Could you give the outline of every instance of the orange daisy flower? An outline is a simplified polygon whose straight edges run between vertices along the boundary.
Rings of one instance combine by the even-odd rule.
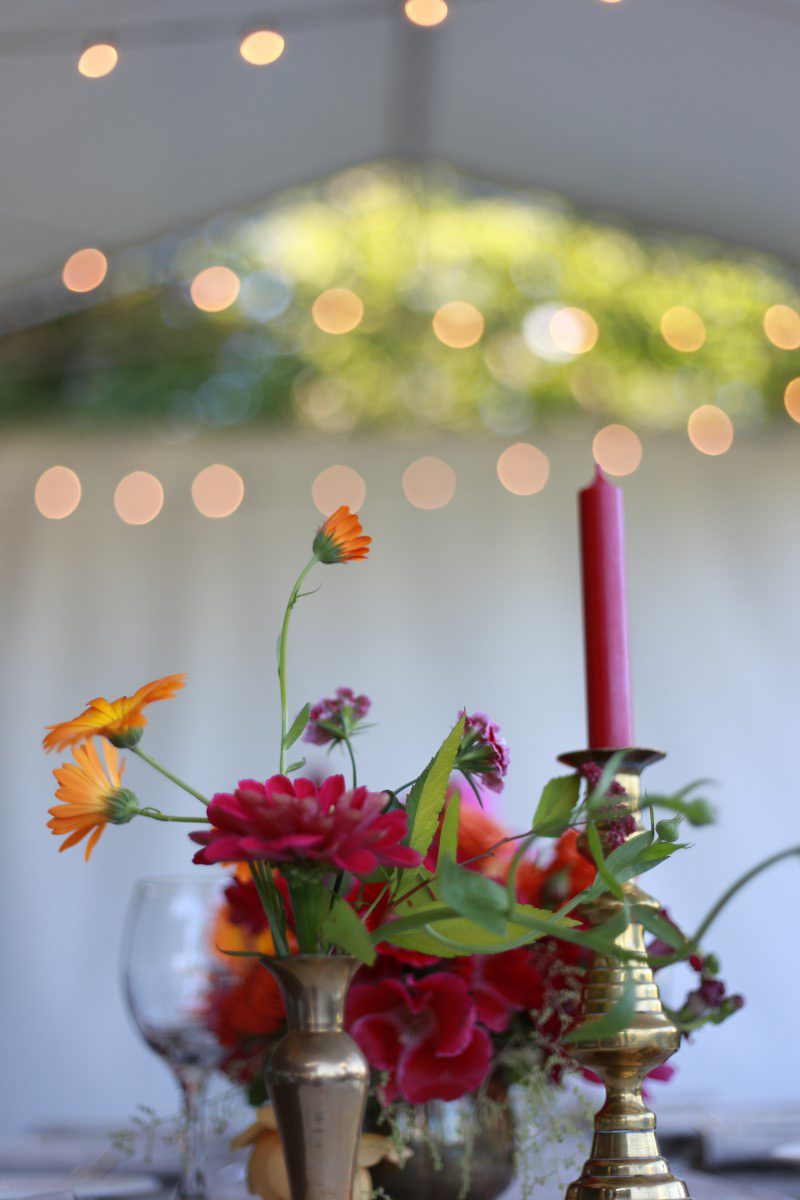
[[[367,557],[372,539],[368,536],[363,536],[363,529],[357,516],[346,506],[341,506],[330,516],[318,530],[313,541],[313,551],[319,561],[324,564],[332,564],[359,560]]]
[[[137,809],[136,797],[120,786],[125,763],[120,763],[117,749],[109,743],[103,743],[105,764],[101,763],[95,744],[90,740],[72,750],[75,763],[65,763],[53,772],[59,786],[55,797],[64,802],[49,809],[51,819],[47,826],[55,836],[67,836],[58,850],[64,851],[89,835],[85,856],[87,862],[107,823],[124,824],[133,817]]]
[[[93,736],[103,736],[118,747],[131,747],[140,740],[147,718],[144,714],[145,707],[153,702],[169,699],[184,686],[186,676],[182,674],[168,676],[151,682],[138,689],[131,697],[123,696],[111,702],[101,697],[89,701],[83,713],[74,719],[48,727],[43,743],[45,750],[61,750],[68,746],[86,741]]]

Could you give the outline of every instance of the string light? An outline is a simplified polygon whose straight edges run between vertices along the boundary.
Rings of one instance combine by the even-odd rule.
[[[448,6],[445,0],[405,0],[404,11],[409,21],[416,25],[423,27],[431,27],[441,24],[448,15]]]
[[[330,515],[341,505],[347,505],[352,511],[358,511],[363,505],[366,495],[366,484],[359,473],[345,465],[334,465],[319,473],[314,480],[311,487],[313,501],[318,510],[326,517]]]
[[[82,492],[80,480],[77,474],[68,467],[58,465],[45,470],[37,481],[34,494],[35,504],[41,515],[49,519],[59,520],[67,517],[73,513],[80,503]]]
[[[312,317],[316,325],[324,332],[335,335],[340,335],[353,331],[360,323],[364,314],[364,306],[360,297],[347,288],[333,288],[323,292],[317,297],[312,306]]]
[[[106,256],[98,249],[90,247],[76,251],[68,258],[62,270],[62,280],[65,287],[69,290],[76,293],[83,293],[91,291],[98,287],[106,277],[108,266]]]
[[[114,506],[119,517],[127,524],[136,525],[147,524],[157,517],[163,507],[164,493],[161,483],[155,476],[147,472],[139,470],[126,475],[118,484],[114,496]]]
[[[800,423],[800,377],[791,380],[786,387],[784,394],[784,401],[786,410],[789,416],[795,421]]]
[[[237,298],[240,290],[240,281],[238,275],[227,266],[213,266],[200,271],[193,280],[190,286],[191,298],[196,307],[202,311],[212,313],[223,311],[232,305]]]
[[[555,312],[551,317],[548,324],[548,331],[554,345],[565,354],[573,355],[584,354],[592,350],[598,340],[599,329],[595,320],[588,312],[576,307],[564,307]]]
[[[471,303],[460,301],[452,301],[440,307],[434,315],[432,322],[434,332],[437,338],[448,347],[462,349],[475,345],[484,333],[484,319],[480,311]]]
[[[780,304],[771,307],[766,311],[763,321],[764,331],[769,341],[779,349],[788,350],[795,350],[800,348],[800,315],[792,308],[786,305]]]
[[[691,308],[684,306],[674,306],[662,315],[660,325],[662,336],[670,347],[680,352],[686,353],[695,352],[702,347],[706,339],[706,329],[702,318]]]
[[[272,30],[260,29],[247,34],[240,43],[239,51],[242,58],[248,63],[255,66],[265,66],[276,62],[283,54],[285,47],[285,40],[282,35]]]
[[[441,459],[431,456],[425,456],[415,461],[406,468],[402,478],[402,485],[405,496],[412,505],[420,509],[433,510],[444,506],[452,500],[456,487],[456,476],[454,470]]]
[[[497,474],[502,486],[514,495],[527,496],[537,493],[543,489],[549,478],[550,465],[547,456],[533,444],[519,442],[509,447],[499,456],[497,464]]]
[[[220,519],[228,517],[238,509],[242,502],[244,494],[244,484],[240,475],[231,467],[221,464],[213,464],[199,472],[192,483],[191,492],[193,501],[198,511],[204,516],[211,519]]]
[[[628,427],[618,424],[611,424],[600,430],[593,439],[593,452],[595,460],[604,471],[615,476],[625,476],[634,472],[640,464],[642,457],[642,444],[636,433]]]
[[[734,432],[732,423],[728,415],[719,407],[708,404],[699,407],[690,415],[687,428],[689,439],[697,450],[709,456],[717,456],[729,451],[734,439]]]
[[[80,74],[87,78],[96,79],[104,77],[111,73],[117,66],[119,56],[116,48],[109,43],[99,42],[89,46],[83,51],[78,60],[77,68]]]

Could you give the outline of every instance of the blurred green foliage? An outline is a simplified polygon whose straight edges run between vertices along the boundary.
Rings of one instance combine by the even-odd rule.
[[[800,290],[794,273],[763,256],[696,238],[645,234],[584,217],[554,198],[486,188],[445,171],[417,171],[379,165],[350,170],[319,186],[284,194],[256,213],[234,214],[193,233],[112,259],[107,279],[96,292],[74,299],[54,280],[50,303],[71,309],[0,338],[0,414],[8,422],[53,418],[78,429],[158,419],[180,435],[263,420],[339,434],[358,429],[481,429],[511,437],[545,426],[567,434],[615,419],[643,430],[681,429],[696,406],[713,402],[728,411],[738,432],[786,416],[782,400],[786,383],[800,372],[800,351],[775,348],[764,334],[763,313],[777,303],[800,309]],[[600,331],[589,352],[565,355],[547,341],[548,306],[575,306],[591,314]],[[310,310],[318,293],[333,286],[350,288],[364,301],[364,318],[354,331],[335,336],[317,329]],[[432,315],[451,300],[469,301],[485,316],[485,331],[477,344],[462,350],[443,345],[432,332]],[[216,314],[201,313],[191,302],[188,285],[198,270],[223,263],[241,276],[242,288],[233,306]],[[687,305],[703,318],[707,336],[700,350],[685,354],[668,346],[659,329],[664,310]]]

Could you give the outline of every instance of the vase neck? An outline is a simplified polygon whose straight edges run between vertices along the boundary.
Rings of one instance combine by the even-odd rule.
[[[330,1032],[341,1031],[343,1027],[345,1002],[350,982],[359,965],[358,960],[347,956],[301,955],[271,958],[266,964],[280,986],[284,1001],[290,1030],[312,1032]]]

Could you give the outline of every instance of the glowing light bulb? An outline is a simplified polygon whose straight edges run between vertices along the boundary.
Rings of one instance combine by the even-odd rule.
[[[404,11],[409,21],[416,25],[423,27],[431,27],[441,24],[448,15],[448,6],[445,0],[405,0]]]
[[[78,293],[84,293],[95,289],[102,283],[106,276],[108,267],[106,256],[98,249],[89,247],[77,251],[68,258],[62,270],[62,281],[68,290]]]
[[[80,480],[74,471],[64,466],[58,465],[47,469],[38,479],[35,489],[35,504],[40,513],[48,519],[61,520],[72,514],[80,502],[82,492]]]
[[[437,338],[446,346],[459,349],[471,347],[479,341],[484,331],[484,318],[480,311],[471,303],[460,301],[452,301],[441,306],[434,315],[432,322],[434,332]]]
[[[241,504],[244,494],[244,484],[240,475],[231,467],[221,464],[214,464],[199,472],[193,481],[191,491],[193,502],[200,513],[207,518],[221,519],[229,516],[237,510]]]
[[[800,314],[788,305],[779,304],[771,307],[766,311],[763,321],[764,331],[769,341],[779,349],[788,350],[794,350],[800,348]]]
[[[499,457],[497,464],[497,474],[502,485],[512,494],[526,496],[537,493],[543,489],[549,479],[550,465],[547,456],[534,445],[520,442],[508,447]]]
[[[148,472],[137,470],[124,477],[117,486],[114,496],[114,504],[117,514],[126,524],[141,525],[149,523],[160,513],[164,500],[164,492],[160,481]]]
[[[706,339],[706,329],[702,318],[692,309],[685,306],[676,306],[666,311],[662,316],[660,324],[662,336],[670,347],[680,352],[688,353],[700,350]]]
[[[282,35],[272,30],[262,29],[251,32],[245,36],[240,43],[239,51],[242,58],[248,63],[255,66],[263,66],[272,64],[282,56],[285,48],[285,40]]]
[[[634,431],[620,424],[611,424],[600,430],[593,439],[593,453],[596,461],[603,470],[615,476],[624,476],[632,473],[639,467],[642,457],[642,447],[640,439]]]
[[[454,470],[441,459],[431,456],[425,456],[415,461],[406,468],[402,478],[402,485],[405,496],[413,506],[423,509],[432,510],[445,506],[452,500],[456,487],[456,476]]]
[[[77,66],[79,71],[84,77],[94,79],[105,77],[113,71],[117,65],[119,56],[116,48],[110,44],[101,42],[88,46],[79,57]]]
[[[347,288],[334,288],[322,292],[313,303],[312,310],[312,317],[316,325],[324,332],[335,335],[340,335],[353,331],[360,323],[364,314],[364,305],[359,296]]]
[[[318,474],[312,484],[312,499],[318,510],[325,516],[330,516],[340,505],[346,505],[353,511],[358,511],[363,505],[366,495],[366,485],[360,474],[354,470],[344,465],[333,465]]]
[[[714,405],[706,404],[696,409],[689,418],[687,428],[689,439],[697,450],[709,456],[718,456],[728,451],[733,443],[734,431],[730,418],[723,410]]]
[[[226,266],[213,266],[200,271],[191,283],[190,290],[191,298],[196,307],[205,312],[216,313],[228,308],[235,302],[240,290],[240,281],[238,275]]]

